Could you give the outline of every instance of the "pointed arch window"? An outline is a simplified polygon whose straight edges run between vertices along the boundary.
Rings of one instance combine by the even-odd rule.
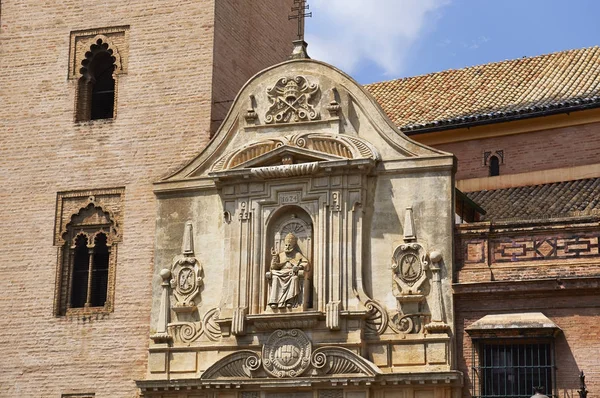
[[[80,76],[78,82],[77,109],[76,116],[77,121],[85,121],[103,119],[111,119],[115,117],[116,112],[116,76],[115,72],[117,65],[117,55],[107,42],[100,38],[98,38],[85,54],[85,58],[81,61]]]

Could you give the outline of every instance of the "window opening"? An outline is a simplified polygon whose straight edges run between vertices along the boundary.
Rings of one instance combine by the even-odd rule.
[[[94,65],[92,70],[94,74],[91,101],[91,120],[113,118],[114,113],[115,91],[115,81],[112,75],[114,70],[114,58],[107,52],[101,52],[95,56],[93,61]]]
[[[73,268],[71,296],[71,308],[79,308],[84,307],[87,300],[88,270],[89,270],[88,240],[85,235],[79,235],[76,239],[73,257]]]
[[[535,393],[534,388],[542,387],[547,395],[552,398],[554,389],[554,363],[553,348],[551,342],[480,342],[477,350],[473,350],[473,397],[482,398],[529,398]]]
[[[489,162],[489,176],[499,176],[500,174],[500,161],[498,157],[499,156],[494,155],[490,157]]]
[[[104,306],[106,301],[108,280],[109,260],[109,249],[107,245],[107,236],[103,233],[98,233],[95,239],[95,244],[93,256],[92,277],[90,299],[91,306],[98,307]]]
[[[108,44],[99,39],[95,43],[90,46],[90,50],[85,53],[85,59],[82,60],[80,72],[82,76],[79,80],[78,86],[77,115],[77,121],[82,121],[114,118],[115,110],[115,90],[116,84],[114,76],[116,58],[113,53]]]

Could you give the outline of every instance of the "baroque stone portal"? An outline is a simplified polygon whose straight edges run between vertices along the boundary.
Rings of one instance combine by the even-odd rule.
[[[298,238],[292,233],[288,233],[285,238],[284,243],[284,249],[278,254],[273,247],[271,251],[272,257],[270,267],[270,271],[265,275],[270,282],[270,291],[268,305],[272,308],[290,308],[297,307],[301,302],[302,286],[305,275],[309,272],[310,264],[307,258],[303,255],[298,246]]]

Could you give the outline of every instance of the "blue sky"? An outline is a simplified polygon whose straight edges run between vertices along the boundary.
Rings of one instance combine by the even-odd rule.
[[[600,1],[594,0],[308,0],[313,16],[306,21],[306,39],[310,56],[333,64],[351,75],[362,84],[505,60],[550,53],[570,49],[600,45]]]

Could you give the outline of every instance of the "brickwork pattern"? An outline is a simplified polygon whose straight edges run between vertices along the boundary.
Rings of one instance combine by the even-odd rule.
[[[296,25],[294,21],[288,21],[288,16],[293,5],[293,0],[262,0],[261,2],[232,0],[222,0],[216,2],[215,39],[214,70],[220,72],[215,74],[215,80],[212,93],[213,107],[211,130],[213,134],[225,117],[239,89],[250,77],[247,72],[247,63],[254,65],[257,71],[271,66],[273,57],[282,61],[287,59],[292,49],[292,42],[296,37],[294,29]]]
[[[228,36],[228,28],[249,17],[235,6],[223,11],[232,14],[217,16],[225,28],[218,44],[214,43],[214,0],[145,0],[89,2],[67,1],[7,0],[2,2],[2,24],[0,34],[0,102],[2,109],[0,128],[0,204],[3,224],[9,228],[0,241],[0,258],[3,274],[0,284],[0,346],[4,364],[0,373],[0,397],[56,397],[67,394],[95,392],[96,397],[133,397],[138,395],[133,380],[145,378],[152,284],[158,282],[153,274],[153,249],[156,212],[152,184],[196,155],[209,139],[214,84],[222,84],[227,65],[214,68],[213,51],[229,53],[222,43],[225,39],[242,40],[243,34]],[[114,312],[89,318],[54,317],[52,313],[58,249],[53,245],[56,194],[60,191],[114,187],[125,186],[124,203],[123,240],[119,245]],[[68,80],[70,32],[97,28],[129,26],[129,40],[125,45],[128,56],[128,73],[118,80],[118,115],[116,119],[74,123],[76,79]],[[224,92],[235,92],[244,80],[264,66],[282,61],[291,44],[269,39],[274,30],[258,30],[288,11],[289,5],[273,0],[253,0],[253,18],[262,18],[246,32],[258,42],[271,44],[277,51],[262,50],[258,54],[238,53],[236,75]],[[285,19],[278,28],[293,34],[295,27]]]
[[[471,397],[472,377],[471,363],[473,346],[470,338],[465,330],[470,324],[486,315],[493,314],[528,312],[541,312],[553,321],[562,331],[555,339],[555,348],[557,388],[557,396],[561,398],[576,398],[579,385],[578,374],[581,369],[585,372],[588,391],[598,391],[600,387],[600,373],[597,362],[600,355],[600,332],[597,325],[600,303],[600,296],[590,291],[569,291],[559,292],[553,291],[530,294],[517,291],[514,286],[508,286],[503,293],[468,295],[455,297],[458,369],[465,374],[465,386],[463,390],[463,397]]]
[[[484,163],[484,153],[504,150],[504,162],[500,166],[500,175],[538,171],[555,168],[579,166],[597,163],[600,150],[600,123],[591,123],[583,125],[566,127],[521,134],[436,145],[435,148],[453,153],[459,159],[456,180],[485,177],[489,176],[489,168]]]
[[[482,232],[475,234],[476,228],[469,231],[469,225],[462,225],[458,227],[455,241],[456,265],[454,281],[461,283],[500,281],[512,281],[555,278],[580,277],[600,277],[600,254],[598,244],[598,236],[594,221],[586,224],[570,224],[560,229],[556,226],[546,226],[548,230],[534,234],[527,231],[525,226],[518,223],[498,228],[502,232]],[[585,227],[587,231],[575,232]]]

